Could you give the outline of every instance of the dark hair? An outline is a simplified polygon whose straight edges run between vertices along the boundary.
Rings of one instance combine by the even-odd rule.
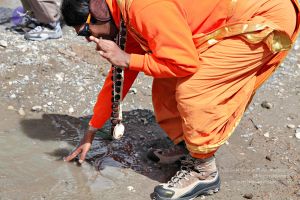
[[[63,19],[68,26],[76,26],[84,24],[86,22],[89,12],[89,0],[63,0],[61,6],[61,12]]]

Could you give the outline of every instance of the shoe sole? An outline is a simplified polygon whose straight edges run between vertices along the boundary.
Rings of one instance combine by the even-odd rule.
[[[190,196],[180,197],[176,199],[162,197],[160,196],[156,193],[153,194],[153,196],[152,200],[192,200],[201,195],[205,195],[205,196],[209,195],[213,195],[215,193],[219,192],[220,188],[221,181],[220,180],[219,175],[216,181],[217,183],[211,186],[198,191]]]
[[[38,38],[26,38],[25,36],[25,39],[32,41],[43,41],[53,39],[58,39],[62,37],[62,34],[61,36],[53,37]]]

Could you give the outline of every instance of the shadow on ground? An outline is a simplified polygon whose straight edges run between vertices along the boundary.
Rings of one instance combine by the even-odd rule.
[[[106,123],[104,127],[100,130],[97,133],[91,149],[87,156],[87,163],[95,167],[96,170],[101,170],[105,168],[105,166],[112,166],[120,168],[129,168],[147,177],[160,182],[166,182],[178,169],[178,165],[168,166],[159,165],[147,159],[146,154],[150,148],[165,148],[173,144],[167,139],[163,132],[156,123],[152,111],[148,110],[134,110],[129,112],[123,112],[124,124],[126,128],[124,136],[121,140],[111,140],[110,131],[110,124]],[[51,140],[52,141],[65,141],[70,145],[76,147],[88,126],[91,116],[80,117],[78,118],[66,115],[52,114],[43,114],[42,119],[28,119],[22,120],[21,125],[24,132],[30,138],[43,141]],[[47,154],[55,157],[59,160],[70,153],[71,149],[63,148],[59,148]]]

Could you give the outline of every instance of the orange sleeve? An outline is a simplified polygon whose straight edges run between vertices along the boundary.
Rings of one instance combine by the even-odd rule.
[[[111,78],[112,74],[112,71],[110,70],[107,76],[103,86],[98,96],[97,101],[94,107],[94,113],[91,120],[90,119],[89,125],[95,128],[101,128],[110,117],[112,110],[111,108],[112,104],[111,100],[112,96],[112,82]],[[134,71],[129,69],[125,69],[124,72],[123,93],[123,97],[124,99],[137,76],[138,75],[138,71]],[[129,53],[133,52],[136,53],[144,53],[144,52],[140,47],[136,41],[134,41],[130,34],[127,36],[126,45],[126,49],[125,51]]]
[[[134,29],[146,39],[151,52],[144,55],[132,54],[129,67],[131,70],[142,71],[146,74],[157,78],[178,77],[183,77],[195,73],[199,65],[199,58],[194,44],[192,38],[192,33],[186,19],[185,12],[175,2],[169,1],[156,1],[156,2],[146,6],[143,8],[136,11],[132,8],[130,21]]]

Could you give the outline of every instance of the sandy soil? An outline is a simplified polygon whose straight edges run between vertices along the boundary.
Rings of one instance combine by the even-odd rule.
[[[100,199],[104,200],[121,199],[141,200],[149,199],[155,185],[166,180],[175,173],[178,166],[160,166],[148,160],[145,155],[150,147],[167,147],[171,144],[156,123],[151,102],[151,78],[140,74],[124,103],[126,134],[120,142],[107,140],[109,124],[99,132],[91,150],[88,155],[88,160],[81,167],[73,163],[64,163],[61,158],[68,154],[77,144],[83,134],[92,113],[93,105],[110,66],[94,52],[94,46],[77,37],[70,28],[64,26],[64,35],[63,39],[41,42],[24,41],[23,36],[5,30],[8,24],[1,24],[0,29],[0,113],[2,117],[0,123],[0,199]],[[218,199],[226,200],[245,199],[300,199],[300,140],[294,135],[300,131],[300,63],[298,59],[300,54],[300,43],[297,42],[287,59],[273,76],[258,92],[237,129],[226,145],[221,148],[216,155],[222,180],[222,187],[220,192],[212,196],[196,198],[209,200]],[[0,1],[0,6],[14,7],[17,1]]]

